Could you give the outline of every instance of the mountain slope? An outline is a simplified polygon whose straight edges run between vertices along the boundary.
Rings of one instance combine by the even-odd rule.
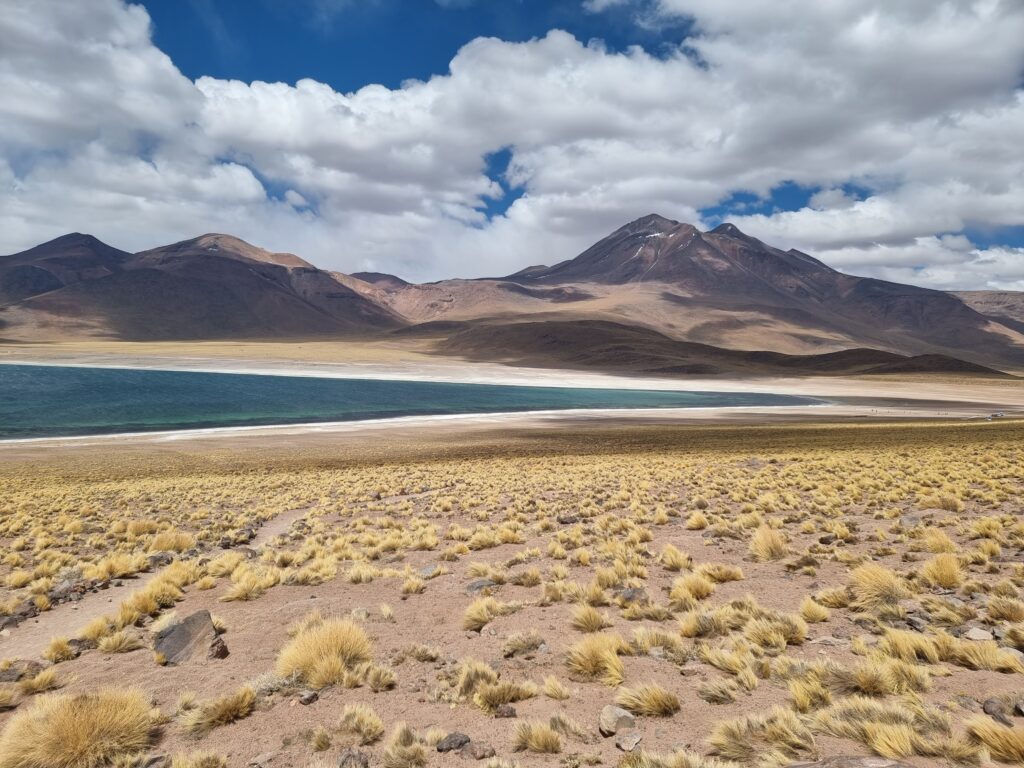
[[[89,236],[68,236],[16,255],[0,258],[0,284],[3,288],[0,311],[3,336],[32,338],[68,335],[102,336],[128,340],[300,337],[375,332],[402,324],[395,315],[292,254],[273,254],[226,235],[208,235],[133,255],[118,251]]]
[[[653,330],[604,321],[527,322],[467,325],[451,334],[438,345],[443,353],[478,360],[495,360],[522,365],[567,367],[653,374],[718,375],[771,375],[921,373],[954,373],[964,375],[999,375],[998,371],[942,355],[907,356],[871,349],[853,349],[817,355],[790,355],[774,352],[729,350],[707,345],[675,340]]]
[[[976,311],[1024,334],[1024,291],[1007,291],[986,290],[982,291],[960,291],[951,293]]]

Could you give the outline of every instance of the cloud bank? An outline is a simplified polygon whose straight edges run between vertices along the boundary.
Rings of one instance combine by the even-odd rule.
[[[1024,248],[975,245],[970,233],[1024,226],[1024,45],[1024,5],[1014,0],[834,0],[665,0],[635,4],[645,20],[691,18],[695,33],[657,56],[638,48],[616,53],[557,30],[522,44],[480,37],[455,53],[447,73],[393,89],[373,84],[347,94],[310,79],[291,84],[185,78],[153,42],[145,9],[116,0],[12,0],[0,23],[0,252],[13,252],[68,231],[88,231],[121,248],[136,250],[210,231],[231,232],[265,247],[296,252],[322,266],[349,271],[371,268],[417,279],[498,274],[570,257],[623,222],[651,211],[704,226],[736,192],[770,199],[772,190],[789,181],[810,191],[804,208],[728,215],[742,229],[775,245],[800,248],[848,271],[940,287],[1024,288]],[[595,13],[630,2],[588,1],[579,12]],[[496,153],[509,159],[499,179],[487,162]]]

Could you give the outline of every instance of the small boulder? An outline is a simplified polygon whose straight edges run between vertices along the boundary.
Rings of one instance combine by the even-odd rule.
[[[449,752],[460,749],[470,743],[470,736],[459,732],[453,732],[444,737],[436,746],[437,751],[443,753]]]
[[[992,698],[985,700],[982,706],[983,712],[1002,724],[1012,728],[1013,724],[1007,714],[1007,709],[1005,704],[997,699]]]
[[[483,742],[472,742],[462,749],[461,754],[476,760],[481,760],[494,757],[496,754],[494,747],[487,743]]]
[[[640,742],[642,738],[641,734],[635,730],[630,730],[617,735],[615,742],[617,748],[624,752],[632,752]]]
[[[516,709],[511,704],[503,703],[498,706],[495,710],[495,718],[516,718],[517,714]]]
[[[229,654],[229,650],[222,637],[218,636],[211,643],[208,652],[208,659],[221,659],[226,658]]]
[[[964,632],[963,637],[968,640],[977,641],[989,641],[993,639],[992,633],[978,627],[973,627]]]
[[[299,695],[299,701],[301,705],[308,706],[318,701],[319,696],[317,691],[311,690],[302,690]]]
[[[352,748],[347,748],[339,756],[338,768],[369,768],[369,754]]]
[[[490,579],[484,578],[477,579],[467,584],[466,589],[467,594],[473,594],[481,592],[492,587],[497,586],[497,583]]]
[[[603,736],[611,736],[621,731],[625,731],[635,728],[636,722],[634,715],[630,712],[620,707],[612,705],[606,705],[601,712],[599,722],[599,730]]]
[[[154,643],[154,651],[165,659],[167,665],[177,665],[194,658],[208,656],[212,645],[218,637],[208,610],[201,610],[190,615],[180,622],[170,625],[157,634]]]

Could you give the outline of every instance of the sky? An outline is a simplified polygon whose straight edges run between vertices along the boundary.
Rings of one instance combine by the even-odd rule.
[[[939,288],[1024,289],[1024,3],[1019,0],[302,0],[0,0],[0,253],[13,253],[70,231],[88,232],[124,250],[136,251],[212,232],[228,232],[268,249],[294,252],[324,268],[390,272],[412,280],[499,275],[572,257],[624,223],[651,212],[709,229],[726,220],[772,245],[803,250],[844,271]]]

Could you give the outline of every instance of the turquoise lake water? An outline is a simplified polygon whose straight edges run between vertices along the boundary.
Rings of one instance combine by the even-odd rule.
[[[807,398],[768,394],[600,389],[301,377],[287,376],[0,364],[0,438],[7,439],[222,427],[364,420],[403,416],[580,409],[659,408],[734,406],[794,406],[821,402]]]

